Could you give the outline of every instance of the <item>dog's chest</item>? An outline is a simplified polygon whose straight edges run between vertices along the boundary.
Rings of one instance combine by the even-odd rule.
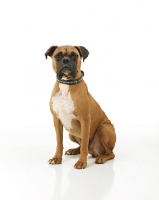
[[[54,111],[55,111],[58,116],[58,117],[61,121],[64,127],[69,131],[73,128],[72,127],[71,123],[73,118],[75,118],[74,114],[73,116],[74,107],[74,103],[71,97],[69,90],[69,85],[61,84],[59,84],[59,86],[60,90],[53,96],[52,101],[52,107]]]

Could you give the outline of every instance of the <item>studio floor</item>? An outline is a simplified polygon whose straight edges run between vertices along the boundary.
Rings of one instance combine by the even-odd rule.
[[[39,137],[37,138],[37,134],[28,133],[24,131],[23,135],[18,132],[13,135],[7,133],[1,137],[0,154],[0,200],[7,200],[11,199],[20,200],[89,200],[103,199],[110,200],[142,200],[159,200],[159,144],[158,146],[159,137],[157,133],[149,134],[132,134],[120,133],[117,138],[117,143],[114,151],[116,155],[115,159],[99,165],[94,163],[95,159],[88,155],[88,165],[86,169],[80,170],[74,169],[73,165],[77,160],[79,156],[63,156],[63,163],[60,165],[48,165],[47,160],[52,157],[55,149],[55,142],[49,130],[47,130],[44,138],[44,131],[39,132]],[[74,147],[75,145],[64,138],[65,151],[67,148]]]

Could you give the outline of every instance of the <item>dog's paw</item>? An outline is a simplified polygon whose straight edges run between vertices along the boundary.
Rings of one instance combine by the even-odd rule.
[[[62,160],[61,158],[54,157],[48,161],[50,165],[51,163],[52,165],[55,164],[61,164]]]
[[[87,164],[87,162],[79,161],[73,166],[77,169],[82,169],[86,168]]]
[[[106,159],[100,156],[96,158],[95,163],[98,164],[102,164],[106,162]]]
[[[108,160],[110,160],[114,158],[115,156],[113,153],[109,155],[102,155],[97,157],[95,161],[96,164],[102,164],[106,162]]]
[[[65,152],[65,155],[75,155],[80,154],[80,147],[77,148],[71,149],[70,149]]]

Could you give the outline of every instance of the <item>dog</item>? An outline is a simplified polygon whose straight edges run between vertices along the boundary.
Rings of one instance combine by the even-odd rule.
[[[49,55],[52,59],[53,70],[55,71],[57,80],[55,84],[51,95],[50,102],[50,109],[53,116],[54,125],[56,133],[57,146],[55,155],[49,160],[49,164],[61,164],[62,160],[63,148],[63,127],[69,132],[69,136],[70,140],[80,145],[76,148],[70,149],[65,152],[66,155],[73,155],[80,154],[79,159],[74,166],[77,169],[82,169],[86,168],[87,164],[87,157],[88,153],[92,155],[95,159],[95,163],[99,164],[103,164],[108,160],[112,159],[116,156],[113,152],[116,141],[116,137],[115,130],[113,125],[99,105],[91,95],[88,91],[87,86],[83,79],[84,73],[81,69],[81,63],[88,57],[89,51],[85,47],[81,46],[52,46],[45,52],[46,60]]]

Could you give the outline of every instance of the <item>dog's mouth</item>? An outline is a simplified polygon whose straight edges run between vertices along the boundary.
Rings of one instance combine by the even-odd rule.
[[[61,71],[60,76],[61,78],[66,77],[68,79],[72,79],[73,78],[74,79],[76,75],[74,71],[69,68],[68,66],[64,66]]]
[[[65,68],[61,70],[63,71],[61,71],[63,75],[67,77],[68,76],[72,74],[70,73],[72,73],[70,69],[65,67]]]
[[[77,71],[76,67],[75,67],[72,65],[70,66],[66,64],[64,65],[58,69],[57,74],[57,78],[61,80],[63,78],[70,79],[74,79],[76,77],[76,73]]]

